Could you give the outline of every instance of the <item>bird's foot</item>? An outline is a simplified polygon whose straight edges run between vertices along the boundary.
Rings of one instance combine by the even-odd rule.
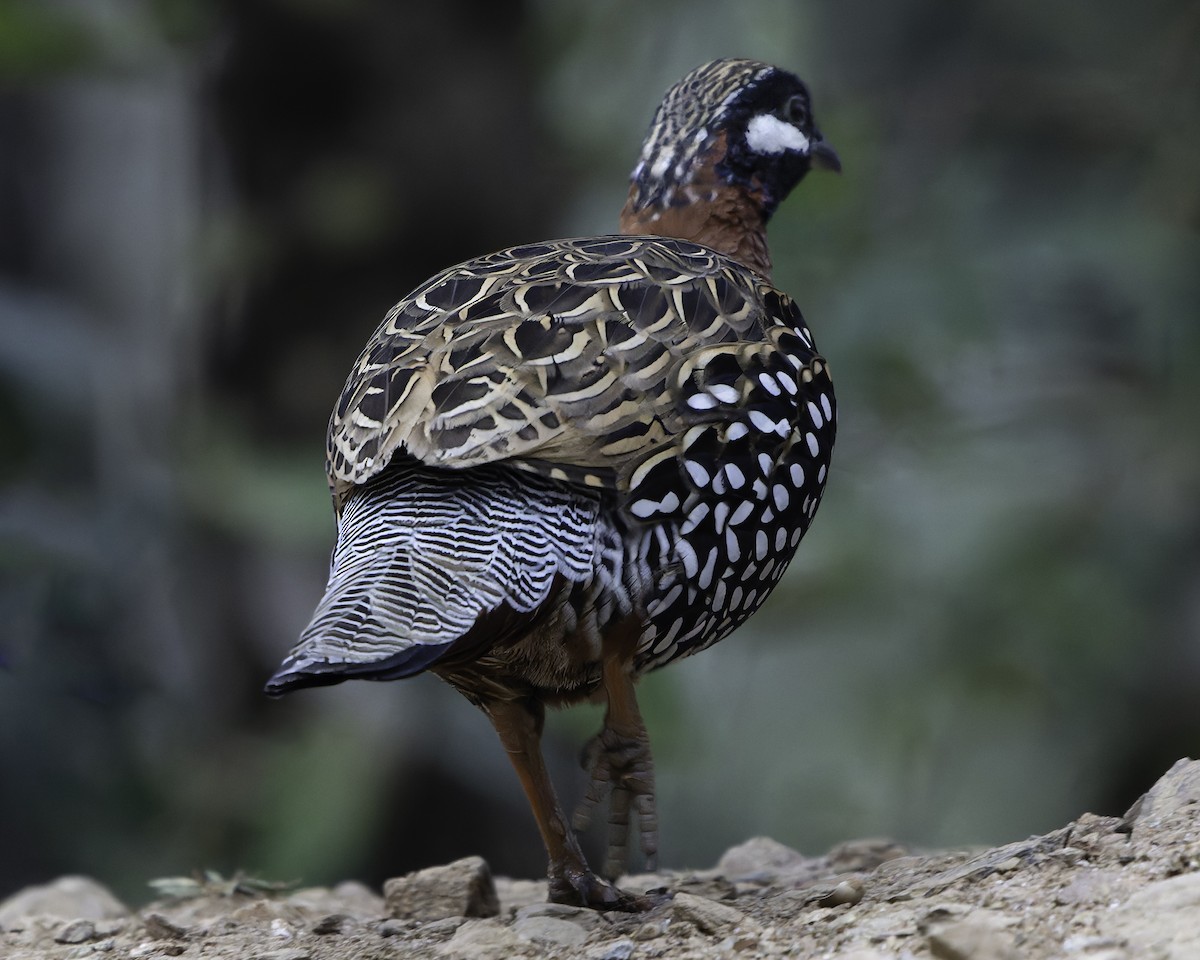
[[[642,895],[627,893],[584,867],[554,869],[552,865],[549,881],[548,898],[551,902],[600,910],[632,913],[648,911],[669,899],[670,895],[665,892],[652,892]]]
[[[623,872],[627,856],[632,808],[636,816],[641,848],[648,872],[657,868],[658,828],[653,761],[646,731],[642,726],[631,734],[620,733],[607,725],[585,748],[582,759],[591,776],[590,787],[572,818],[575,830],[585,830],[591,823],[593,808],[609,795],[609,838],[604,877],[615,879]]]

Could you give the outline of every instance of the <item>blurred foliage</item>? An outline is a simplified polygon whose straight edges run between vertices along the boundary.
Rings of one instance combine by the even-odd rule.
[[[359,347],[392,301],[443,265],[513,242],[613,230],[639,140],[662,90],[712,56],[750,55],[796,69],[812,86],[820,125],[845,162],[843,177],[812,176],[772,222],[776,281],[799,301],[835,371],[843,420],[830,485],[820,516],[773,601],[736,637],[643,683],[644,706],[658,756],[666,866],[709,864],[724,847],[760,832],[809,851],[855,836],[880,833],[923,844],[1003,840],[1056,826],[1085,809],[1115,814],[1200,738],[1200,310],[1200,5],[1188,3],[1057,5],[1017,2],[661,2],[398,5],[354,0],[108,0],[0,5],[0,616],[0,892],[62,872],[91,872],[137,898],[146,879],[204,868],[313,882],[382,877],[467,853],[484,853],[499,872],[538,875],[541,849],[517,784],[484,719],[430,677],[389,685],[349,684],[270,703],[259,689],[318,599],[333,533],[320,459],[327,412]],[[565,801],[579,797],[575,753],[600,720],[590,707],[551,719],[548,751]]]

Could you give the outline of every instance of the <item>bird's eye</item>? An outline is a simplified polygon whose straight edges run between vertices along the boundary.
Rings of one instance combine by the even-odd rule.
[[[801,95],[797,94],[790,97],[784,105],[782,112],[782,118],[795,125],[801,125],[808,117],[808,103],[806,98]]]

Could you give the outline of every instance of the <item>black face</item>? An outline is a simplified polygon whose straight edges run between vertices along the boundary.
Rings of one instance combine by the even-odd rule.
[[[813,166],[837,171],[841,169],[836,153],[825,143],[813,120],[809,92],[800,80],[787,72],[775,70],[750,87],[729,105],[722,125],[729,135],[726,157],[717,165],[717,171],[727,182],[742,185],[761,195],[764,209],[768,217]]]

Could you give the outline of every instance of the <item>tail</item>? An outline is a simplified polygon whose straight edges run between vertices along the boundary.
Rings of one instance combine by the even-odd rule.
[[[582,583],[594,576],[595,532],[600,502],[596,495],[498,465],[461,471],[432,469],[410,463],[393,467],[350,495],[343,508],[326,592],[300,639],[265,687],[275,697],[302,687],[331,684],[352,678],[390,680],[418,674],[447,657],[471,656],[528,628],[543,612],[563,582]]]

